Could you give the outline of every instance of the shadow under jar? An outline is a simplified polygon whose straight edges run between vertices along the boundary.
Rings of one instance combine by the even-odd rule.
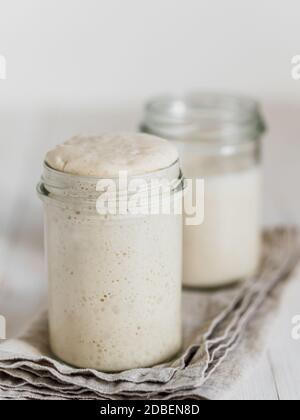
[[[49,309],[50,341],[53,352],[60,358],[70,364],[83,368],[92,368],[108,372],[116,372],[134,368],[148,367],[168,360],[180,350],[182,342],[181,303],[182,263],[182,216],[173,214],[99,214],[96,210],[97,198],[102,195],[95,189],[100,179],[64,173],[53,169],[45,164],[42,180],[38,187],[38,192],[44,203],[45,213],[45,230],[48,276],[49,280]],[[171,194],[172,201],[182,200],[182,181],[178,160],[168,168],[137,176],[149,185],[151,179],[175,181]],[[116,198],[110,196],[110,202]]]
[[[186,178],[195,179],[205,179],[205,208],[204,223],[199,226],[185,226],[184,235],[184,285],[191,287],[210,288],[225,286],[254,275],[260,263],[261,253],[262,189],[261,152],[261,137],[265,130],[265,126],[258,103],[248,98],[217,94],[197,93],[181,98],[163,97],[155,99],[146,106],[144,120],[140,130],[174,141],[179,149],[182,167]]]

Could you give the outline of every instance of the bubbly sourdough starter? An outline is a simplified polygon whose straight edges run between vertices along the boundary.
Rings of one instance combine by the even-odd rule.
[[[120,371],[132,368],[145,367],[160,363],[172,357],[181,348],[181,293],[182,271],[182,216],[124,216],[104,218],[95,213],[83,211],[77,206],[56,205],[51,198],[45,202],[46,216],[46,238],[50,292],[49,316],[50,320],[50,338],[53,351],[58,357],[75,366],[93,368],[105,371]],[[129,175],[144,174],[172,166],[178,158],[177,151],[168,142],[154,137],[136,134],[132,135],[114,135],[99,137],[77,137],[47,154],[46,162],[54,169],[75,175],[105,177],[116,177],[120,169],[129,171]]]

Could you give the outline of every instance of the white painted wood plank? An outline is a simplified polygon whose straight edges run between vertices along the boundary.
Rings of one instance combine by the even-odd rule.
[[[242,400],[300,400],[300,341],[294,341],[291,336],[292,324],[292,319],[295,315],[300,314],[300,267],[295,274],[294,278],[286,290],[279,316],[274,321],[274,329],[269,341],[269,349],[266,355],[255,369],[252,376],[240,386],[239,391],[233,397],[233,399]]]
[[[270,349],[270,359],[280,399],[283,400],[300,400],[300,341],[295,341],[292,337],[292,318],[296,315],[300,315],[300,269],[299,269],[295,280],[287,291],[284,301],[281,315],[275,329]]]
[[[264,401],[262,400],[273,401],[278,400],[278,395],[271,367],[268,358],[267,352],[262,358],[259,364],[255,368],[249,378],[246,379],[243,383],[239,384],[239,386],[235,393],[231,396],[230,400],[236,400],[240,401],[243,400]]]
[[[14,336],[21,331],[28,322],[40,309],[42,303],[45,299],[45,280],[43,264],[42,225],[42,207],[38,200],[35,190],[35,186],[40,175],[41,159],[36,157],[44,146],[40,139],[38,127],[31,120],[30,115],[17,116],[14,125],[12,119],[8,118],[7,122],[10,126],[10,132],[6,126],[1,126],[1,136],[5,139],[5,134],[2,130],[10,133],[7,137],[9,141],[1,145],[2,155],[5,159],[0,169],[0,188],[7,193],[1,215],[1,232],[2,256],[0,272],[0,313],[7,318],[8,332],[8,337]],[[25,121],[22,127],[23,118]]]

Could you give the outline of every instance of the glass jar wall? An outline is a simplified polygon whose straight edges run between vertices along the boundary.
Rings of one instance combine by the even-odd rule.
[[[221,286],[244,279],[254,274],[260,264],[261,248],[262,177],[261,164],[261,138],[265,128],[259,106],[256,102],[246,98],[224,95],[199,93],[180,98],[164,97],[155,99],[146,106],[144,118],[141,128],[143,132],[155,134],[175,142],[180,152],[182,168],[186,178],[205,178],[205,210],[204,223],[200,226],[185,226],[184,239],[184,284],[187,286],[208,288]]]
[[[173,213],[167,214],[128,211],[128,201],[125,207],[127,213],[100,212],[99,199],[107,196],[107,185],[121,181],[116,179],[101,179],[62,172],[52,168],[45,162],[44,173],[37,190],[44,203],[45,213],[45,236],[49,285],[49,311],[50,341],[53,352],[60,358],[70,364],[83,368],[92,368],[109,372],[152,366],[168,360],[180,350],[182,337],[181,306],[182,266],[182,215]],[[150,182],[153,178],[159,183],[166,180],[172,183],[171,202],[182,201],[182,180],[179,165],[177,160],[168,168],[137,176],[146,183],[141,198],[158,193],[150,188]],[[63,152],[71,154],[77,153],[79,141],[76,140],[58,149],[59,159],[52,160],[61,165]],[[118,195],[108,194],[109,204],[123,200],[127,187]],[[109,159],[107,167],[122,160],[118,157]],[[124,141],[126,150],[130,149],[133,143],[125,137]],[[98,139],[83,143],[85,150]],[[78,153],[81,166],[88,161],[82,158],[82,153]],[[134,153],[130,161],[131,166],[136,154],[140,160],[140,153]],[[153,143],[148,138],[143,150]],[[86,154],[94,160],[95,152]],[[160,147],[160,141],[156,140],[156,149]],[[149,165],[146,153],[145,162]],[[106,187],[102,190],[101,184]]]

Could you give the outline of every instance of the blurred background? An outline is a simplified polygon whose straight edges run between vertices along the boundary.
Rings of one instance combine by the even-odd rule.
[[[275,1],[271,0],[54,0],[0,0],[0,52],[7,60],[7,79],[0,82],[0,312],[7,317],[9,335],[18,333],[27,320],[38,312],[45,299],[46,287],[43,265],[42,206],[34,192],[41,173],[43,157],[48,149],[77,133],[111,130],[135,130],[139,123],[144,102],[154,95],[165,93],[179,94],[196,89],[246,94],[260,99],[270,129],[264,140],[265,160],[265,224],[286,223],[300,223],[299,181],[300,177],[300,82],[292,79],[292,57],[300,53],[299,36],[300,3],[296,0]]]

